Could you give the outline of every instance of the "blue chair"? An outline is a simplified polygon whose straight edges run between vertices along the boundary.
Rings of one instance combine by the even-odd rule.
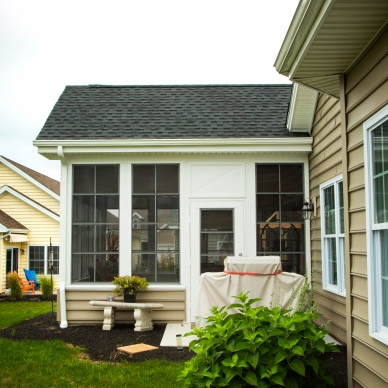
[[[35,286],[35,290],[39,290],[40,288],[40,284],[37,279],[36,274],[37,273],[33,270],[29,270],[24,268],[24,270],[23,268],[27,281],[33,281]]]

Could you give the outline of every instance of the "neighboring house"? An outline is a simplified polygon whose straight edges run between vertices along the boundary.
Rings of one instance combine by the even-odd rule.
[[[314,115],[311,131],[313,142],[312,152],[309,157],[310,197],[315,205],[316,218],[311,222],[311,255],[316,272],[315,279],[317,290],[315,298],[325,319],[330,319],[329,332],[347,344],[349,387],[388,387],[388,134],[388,1],[355,1],[331,0],[324,1],[300,2],[275,63],[276,69],[298,84],[294,89],[295,94],[308,92],[317,94],[317,105],[306,113]]]
[[[0,292],[4,292],[8,286],[6,278],[6,274],[15,270],[25,279],[23,268],[32,269],[38,274],[49,274],[48,265],[48,250],[51,240],[53,248],[54,274],[56,280],[59,272],[59,210],[60,206],[59,195],[60,183],[55,180],[0,155]]]
[[[146,277],[151,284],[149,290],[138,295],[140,301],[162,302],[166,308],[154,312],[154,320],[161,322],[194,322],[199,292],[199,277],[202,272],[223,270],[223,259],[228,255],[281,255],[284,270],[305,273],[305,262],[310,260],[309,227],[301,218],[302,203],[308,196],[308,156],[312,149],[312,140],[308,132],[288,131],[286,124],[292,89],[290,85],[279,85],[91,86],[67,86],[63,92],[34,143],[41,155],[61,161],[61,215],[60,320],[63,328],[71,324],[90,323],[101,324],[103,311],[88,304],[91,299],[105,299],[112,291],[111,278],[116,275],[137,274]],[[290,127],[301,114],[293,109],[293,117],[289,117]],[[118,321],[128,321],[128,313],[118,314]]]

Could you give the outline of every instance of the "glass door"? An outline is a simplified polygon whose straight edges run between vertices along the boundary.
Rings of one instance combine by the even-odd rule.
[[[18,272],[18,248],[7,248],[6,251],[6,274],[11,273],[14,271]],[[6,278],[6,287],[8,290],[9,286],[8,278]]]
[[[232,201],[228,200],[218,199],[219,200],[197,201],[191,202],[190,207],[190,295],[187,299],[191,301],[189,306],[190,315],[190,321],[195,323],[195,316],[197,308],[199,294],[200,274],[207,272],[223,272],[224,268],[224,259],[228,256],[244,256],[245,251],[244,238],[244,202],[238,200]]]
[[[7,248],[6,251],[6,273],[12,272],[14,271],[18,272],[18,248]]]
[[[200,233],[201,247],[201,263],[200,270],[201,274],[205,272],[222,272],[224,269],[224,259],[228,256],[234,256],[234,234],[233,209],[201,209],[201,229]]]

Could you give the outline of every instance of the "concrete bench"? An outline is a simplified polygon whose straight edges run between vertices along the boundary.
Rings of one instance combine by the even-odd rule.
[[[93,306],[100,306],[104,307],[104,319],[102,329],[105,330],[111,330],[115,325],[115,320],[116,308],[127,309],[134,309],[135,326],[134,331],[148,331],[153,330],[152,317],[152,311],[156,309],[163,309],[165,305],[158,303],[132,303],[109,301],[90,301],[89,304]]]

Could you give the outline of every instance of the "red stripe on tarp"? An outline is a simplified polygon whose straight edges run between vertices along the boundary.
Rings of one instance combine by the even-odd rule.
[[[281,271],[283,270],[279,270],[273,273],[268,274],[252,272],[236,272],[222,271],[227,274],[240,275],[260,276],[262,276],[277,275],[283,272]]]

